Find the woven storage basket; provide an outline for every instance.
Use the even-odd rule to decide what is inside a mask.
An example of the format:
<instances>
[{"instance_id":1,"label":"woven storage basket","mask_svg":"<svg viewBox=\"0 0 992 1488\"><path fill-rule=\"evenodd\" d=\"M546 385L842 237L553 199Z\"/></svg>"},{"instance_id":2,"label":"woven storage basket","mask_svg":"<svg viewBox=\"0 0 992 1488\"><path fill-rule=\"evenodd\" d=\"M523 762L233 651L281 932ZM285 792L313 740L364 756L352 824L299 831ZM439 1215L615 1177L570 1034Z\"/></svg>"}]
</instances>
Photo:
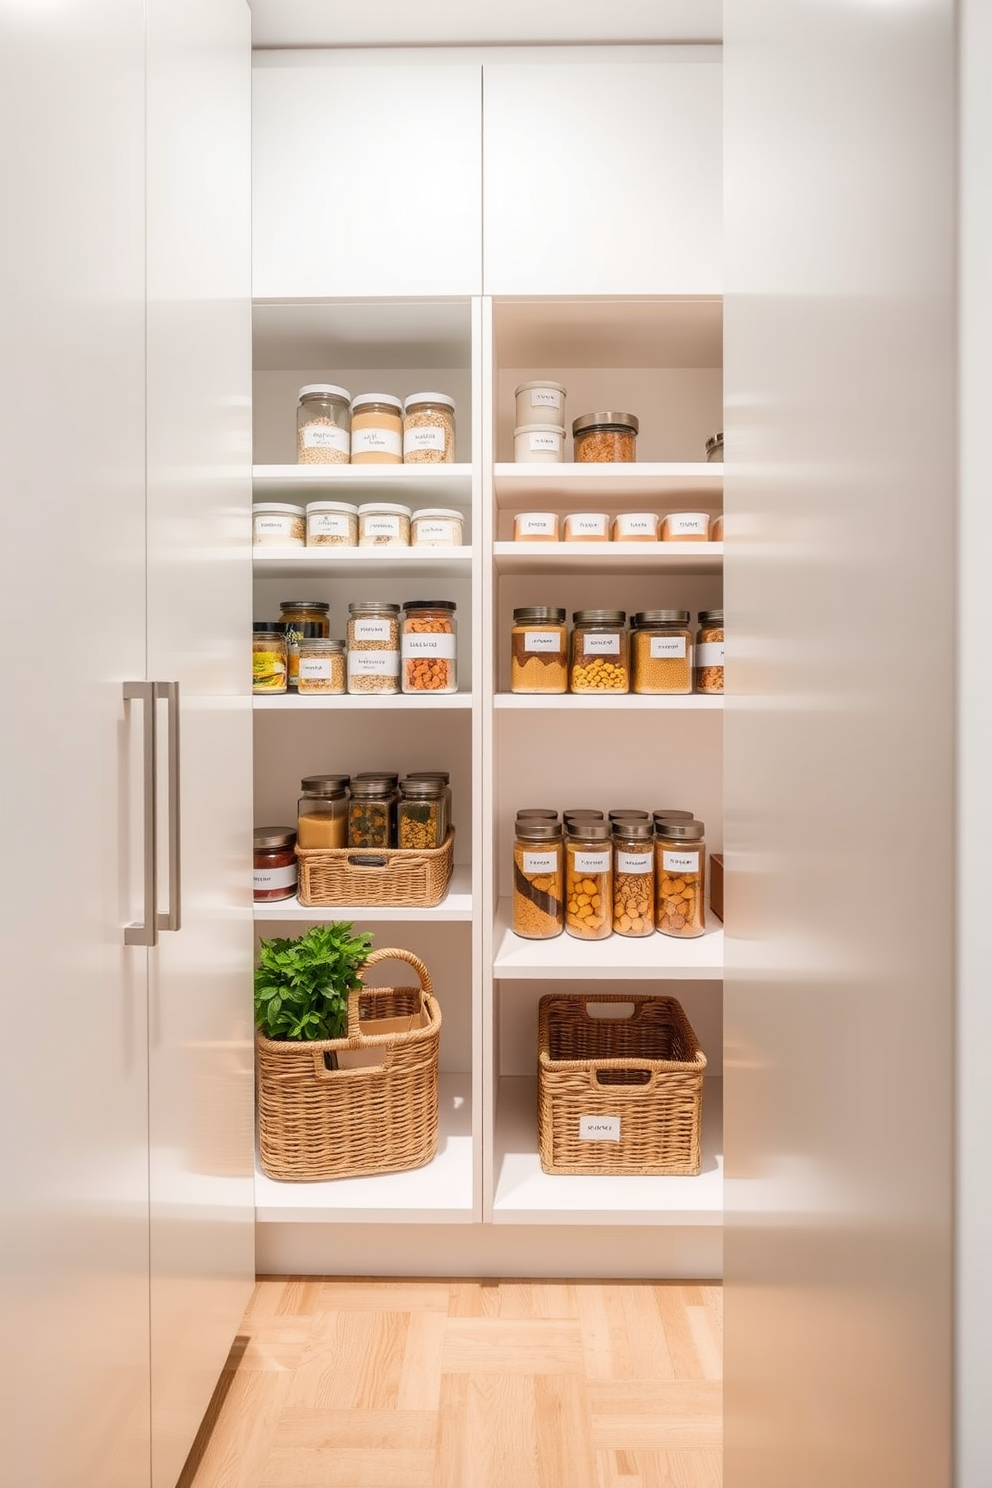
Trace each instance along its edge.
<instances>
[{"instance_id":1,"label":"woven storage basket","mask_svg":"<svg viewBox=\"0 0 992 1488\"><path fill-rule=\"evenodd\" d=\"M444 897L452 874L454 829L450 829L441 848L420 850L408 849L382 850L354 849L296 849L299 872L298 895L300 903L306 906L360 906L433 907Z\"/></svg>"},{"instance_id":2,"label":"woven storage basket","mask_svg":"<svg viewBox=\"0 0 992 1488\"><path fill-rule=\"evenodd\" d=\"M438 1063L441 1017L426 966L411 952L399 949L378 949L371 954L363 970L389 958L407 961L418 972L420 987L363 988L350 995L348 1037L335 1040L306 1042L272 1041L256 1030L256 1051L260 1162L268 1176L282 1181L309 1181L361 1176L422 1166L431 1160L437 1149L438 1097ZM328 1070L323 1059L326 1052L344 1056L360 1050L371 1060L365 1067ZM369 1032L370 1022L407 1018L415 1024L411 1031Z\"/></svg>"},{"instance_id":3,"label":"woven storage basket","mask_svg":"<svg viewBox=\"0 0 992 1488\"><path fill-rule=\"evenodd\" d=\"M701 1167L700 1132L704 1054L680 1004L673 998L623 995L587 997L549 995L539 1003L539 1140L542 1169L553 1174L623 1174L696 1175Z\"/></svg>"}]
</instances>

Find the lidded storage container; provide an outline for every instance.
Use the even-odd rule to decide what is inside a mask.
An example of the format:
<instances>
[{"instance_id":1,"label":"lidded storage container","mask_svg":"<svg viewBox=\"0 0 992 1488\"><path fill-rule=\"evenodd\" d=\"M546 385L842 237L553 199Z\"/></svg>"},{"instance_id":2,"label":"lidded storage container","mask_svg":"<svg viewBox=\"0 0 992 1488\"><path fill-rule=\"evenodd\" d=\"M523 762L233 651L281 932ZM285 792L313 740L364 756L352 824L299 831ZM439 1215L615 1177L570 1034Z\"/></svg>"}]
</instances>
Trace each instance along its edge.
<instances>
[{"instance_id":1,"label":"lidded storage container","mask_svg":"<svg viewBox=\"0 0 992 1488\"><path fill-rule=\"evenodd\" d=\"M450 772L445 770L410 771L406 778L411 781L423 780L440 782L443 787L444 803L444 816L442 828L442 843L446 837L453 820L452 811L452 793L450 785Z\"/></svg>"},{"instance_id":2,"label":"lidded storage container","mask_svg":"<svg viewBox=\"0 0 992 1488\"><path fill-rule=\"evenodd\" d=\"M709 540L709 515L703 512L680 512L667 514L663 519L661 526L661 541L704 542Z\"/></svg>"},{"instance_id":3,"label":"lidded storage container","mask_svg":"<svg viewBox=\"0 0 992 1488\"><path fill-rule=\"evenodd\" d=\"M298 669L298 691L300 695L343 695L346 691L345 641L313 634L318 628L308 623L303 626L303 634L299 642Z\"/></svg>"},{"instance_id":4,"label":"lidded storage container","mask_svg":"<svg viewBox=\"0 0 992 1488\"><path fill-rule=\"evenodd\" d=\"M295 505L271 502L252 504L253 546L303 547L306 540L304 517L304 508Z\"/></svg>"},{"instance_id":5,"label":"lidded storage container","mask_svg":"<svg viewBox=\"0 0 992 1488\"><path fill-rule=\"evenodd\" d=\"M556 819L518 816L515 824L513 886L513 931L522 938L541 940L553 938L562 933L564 922L564 901L563 842L561 828Z\"/></svg>"},{"instance_id":6,"label":"lidded storage container","mask_svg":"<svg viewBox=\"0 0 992 1488\"><path fill-rule=\"evenodd\" d=\"M693 646L689 611L660 609L639 612L631 617L631 661L632 691L637 694L688 694L692 692L693 676Z\"/></svg>"},{"instance_id":7,"label":"lidded storage container","mask_svg":"<svg viewBox=\"0 0 992 1488\"><path fill-rule=\"evenodd\" d=\"M539 512L526 512L514 514L514 541L557 542L559 538L559 519L557 513Z\"/></svg>"},{"instance_id":8,"label":"lidded storage container","mask_svg":"<svg viewBox=\"0 0 992 1488\"><path fill-rule=\"evenodd\" d=\"M614 875L613 882L613 929L615 933L634 938L650 935L654 930L654 826L646 814L641 818L621 817L613 822Z\"/></svg>"},{"instance_id":9,"label":"lidded storage container","mask_svg":"<svg viewBox=\"0 0 992 1488\"><path fill-rule=\"evenodd\" d=\"M416 547L448 547L461 546L463 542L463 514L456 509L424 508L413 513L411 527L411 546Z\"/></svg>"},{"instance_id":10,"label":"lidded storage container","mask_svg":"<svg viewBox=\"0 0 992 1488\"><path fill-rule=\"evenodd\" d=\"M457 692L455 602L446 600L428 601L409 601L404 606L402 642L402 693L428 692L448 694Z\"/></svg>"},{"instance_id":11,"label":"lidded storage container","mask_svg":"<svg viewBox=\"0 0 992 1488\"><path fill-rule=\"evenodd\" d=\"M699 629L697 633L695 657L695 678L696 690L703 694L724 694L724 611L720 609L698 612Z\"/></svg>"},{"instance_id":12,"label":"lidded storage container","mask_svg":"<svg viewBox=\"0 0 992 1488\"><path fill-rule=\"evenodd\" d=\"M353 778L348 806L347 846L351 848L390 849L396 843L396 814L398 794L392 777L387 774L376 776L371 774L361 779Z\"/></svg>"},{"instance_id":13,"label":"lidded storage container","mask_svg":"<svg viewBox=\"0 0 992 1488\"><path fill-rule=\"evenodd\" d=\"M655 912L657 929L664 934L681 938L696 938L705 932L705 825L697 821L668 820L657 823L655 844L656 895Z\"/></svg>"},{"instance_id":14,"label":"lidded storage container","mask_svg":"<svg viewBox=\"0 0 992 1488\"><path fill-rule=\"evenodd\" d=\"M297 892L297 860L294 850L296 839L296 832L286 827L263 827L254 829L253 898L255 903L267 903L288 899Z\"/></svg>"},{"instance_id":15,"label":"lidded storage container","mask_svg":"<svg viewBox=\"0 0 992 1488\"><path fill-rule=\"evenodd\" d=\"M347 503L332 500L309 502L306 508L306 541L308 546L339 546L356 547L358 542L358 506Z\"/></svg>"},{"instance_id":16,"label":"lidded storage container","mask_svg":"<svg viewBox=\"0 0 992 1488\"><path fill-rule=\"evenodd\" d=\"M565 694L568 686L568 657L566 611L556 607L524 607L514 609L511 637L511 692L526 694Z\"/></svg>"},{"instance_id":17,"label":"lidded storage container","mask_svg":"<svg viewBox=\"0 0 992 1488\"><path fill-rule=\"evenodd\" d=\"M370 502L358 506L359 547L378 546L410 546L411 509L401 504L382 502Z\"/></svg>"},{"instance_id":18,"label":"lidded storage container","mask_svg":"<svg viewBox=\"0 0 992 1488\"><path fill-rule=\"evenodd\" d=\"M445 784L439 777L434 778L406 779L400 782L397 812L397 844L400 849L427 850L438 848L443 844L446 833L445 816Z\"/></svg>"},{"instance_id":19,"label":"lidded storage container","mask_svg":"<svg viewBox=\"0 0 992 1488\"><path fill-rule=\"evenodd\" d=\"M565 431L564 426L543 423L514 428L514 461L520 463L561 463L564 459Z\"/></svg>"},{"instance_id":20,"label":"lidded storage container","mask_svg":"<svg viewBox=\"0 0 992 1488\"><path fill-rule=\"evenodd\" d=\"M649 512L630 512L618 514L614 519L612 532L613 540L620 541L654 542L658 540L659 532L659 519L657 514Z\"/></svg>"},{"instance_id":21,"label":"lidded storage container","mask_svg":"<svg viewBox=\"0 0 992 1488\"><path fill-rule=\"evenodd\" d=\"M350 395L347 390L334 385L314 383L300 387L297 414L297 463L312 464L343 464L349 462L351 418L350 411Z\"/></svg>"},{"instance_id":22,"label":"lidded storage container","mask_svg":"<svg viewBox=\"0 0 992 1488\"><path fill-rule=\"evenodd\" d=\"M301 795L298 802L298 819L297 838L300 849L342 849L348 846L348 817L347 790L337 777L315 776L301 779Z\"/></svg>"},{"instance_id":23,"label":"lidded storage container","mask_svg":"<svg viewBox=\"0 0 992 1488\"><path fill-rule=\"evenodd\" d=\"M455 403L453 398L443 393L427 391L413 394L406 398L403 408L403 463L453 463L455 456Z\"/></svg>"},{"instance_id":24,"label":"lidded storage container","mask_svg":"<svg viewBox=\"0 0 992 1488\"><path fill-rule=\"evenodd\" d=\"M304 633L304 626L308 624L316 628L310 634L329 636L329 604L321 601L305 601L293 600L280 603L281 621L285 625L288 660L288 687L296 690L298 679L299 645Z\"/></svg>"},{"instance_id":25,"label":"lidded storage container","mask_svg":"<svg viewBox=\"0 0 992 1488\"><path fill-rule=\"evenodd\" d=\"M566 909L565 930L579 939L600 940L609 937L612 929L612 884L613 872L612 833L608 821L579 820L573 818L569 823L565 846L566 871L565 898Z\"/></svg>"},{"instance_id":26,"label":"lidded storage container","mask_svg":"<svg viewBox=\"0 0 992 1488\"><path fill-rule=\"evenodd\" d=\"M639 420L635 415L625 412L605 411L586 414L574 420L572 426L575 460L579 463L601 463L632 462L636 460L636 437L639 430Z\"/></svg>"},{"instance_id":27,"label":"lidded storage container","mask_svg":"<svg viewBox=\"0 0 992 1488\"><path fill-rule=\"evenodd\" d=\"M285 624L267 621L253 622L252 694L284 694L287 689L288 661Z\"/></svg>"},{"instance_id":28,"label":"lidded storage container","mask_svg":"<svg viewBox=\"0 0 992 1488\"><path fill-rule=\"evenodd\" d=\"M515 423L518 429L539 425L563 426L566 390L562 384L548 380L536 380L520 384L515 391Z\"/></svg>"},{"instance_id":29,"label":"lidded storage container","mask_svg":"<svg viewBox=\"0 0 992 1488\"><path fill-rule=\"evenodd\" d=\"M564 542L605 542L610 540L611 523L608 515L604 513L573 513L564 517L563 532Z\"/></svg>"},{"instance_id":30,"label":"lidded storage container","mask_svg":"<svg viewBox=\"0 0 992 1488\"><path fill-rule=\"evenodd\" d=\"M400 605L376 601L362 601L350 603L347 633L347 684L349 694L367 693L396 694L400 691Z\"/></svg>"},{"instance_id":31,"label":"lidded storage container","mask_svg":"<svg viewBox=\"0 0 992 1488\"><path fill-rule=\"evenodd\" d=\"M356 464L401 464L403 459L402 448L403 421L401 401L392 395L380 393L368 393L354 397L351 406L351 463Z\"/></svg>"},{"instance_id":32,"label":"lidded storage container","mask_svg":"<svg viewBox=\"0 0 992 1488\"><path fill-rule=\"evenodd\" d=\"M571 640L570 692L580 694L605 692L627 693L629 689L628 638L625 626L625 611L591 609L573 612L574 627Z\"/></svg>"}]
</instances>

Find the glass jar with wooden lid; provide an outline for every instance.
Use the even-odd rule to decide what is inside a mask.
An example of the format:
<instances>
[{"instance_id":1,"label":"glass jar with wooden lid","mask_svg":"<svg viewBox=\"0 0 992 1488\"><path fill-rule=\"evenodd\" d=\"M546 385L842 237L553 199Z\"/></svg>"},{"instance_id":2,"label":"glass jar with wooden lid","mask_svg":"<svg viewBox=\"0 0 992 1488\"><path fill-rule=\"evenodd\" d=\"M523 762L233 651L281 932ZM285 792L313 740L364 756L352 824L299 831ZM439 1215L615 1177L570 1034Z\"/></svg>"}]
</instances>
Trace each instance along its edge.
<instances>
[{"instance_id":1,"label":"glass jar with wooden lid","mask_svg":"<svg viewBox=\"0 0 992 1488\"><path fill-rule=\"evenodd\" d=\"M298 802L298 817L297 838L300 849L341 849L347 846L347 827L348 809L346 788L332 777L306 777L301 782L301 795Z\"/></svg>"},{"instance_id":2,"label":"glass jar with wooden lid","mask_svg":"<svg viewBox=\"0 0 992 1488\"><path fill-rule=\"evenodd\" d=\"M629 689L628 636L625 626L626 614L621 610L591 609L573 612L569 682L570 691L574 694L627 693Z\"/></svg>"},{"instance_id":3,"label":"glass jar with wooden lid","mask_svg":"<svg viewBox=\"0 0 992 1488\"><path fill-rule=\"evenodd\" d=\"M657 928L661 933L678 938L696 938L705 933L705 827L701 821L669 820L658 823L655 834L655 915Z\"/></svg>"},{"instance_id":4,"label":"glass jar with wooden lid","mask_svg":"<svg viewBox=\"0 0 992 1488\"><path fill-rule=\"evenodd\" d=\"M648 936L654 932L654 826L645 812L642 818L627 817L613 821L613 929L615 933L633 938Z\"/></svg>"},{"instance_id":5,"label":"glass jar with wooden lid","mask_svg":"<svg viewBox=\"0 0 992 1488\"><path fill-rule=\"evenodd\" d=\"M607 938L612 932L612 889L613 871L612 832L609 822L588 820L578 821L573 819L569 824L565 845L565 928L567 933L584 940L599 940Z\"/></svg>"},{"instance_id":6,"label":"glass jar with wooden lid","mask_svg":"<svg viewBox=\"0 0 992 1488\"><path fill-rule=\"evenodd\" d=\"M511 692L523 694L565 694L568 689L568 635L565 609L555 607L533 606L514 608L511 638Z\"/></svg>"},{"instance_id":7,"label":"glass jar with wooden lid","mask_svg":"<svg viewBox=\"0 0 992 1488\"><path fill-rule=\"evenodd\" d=\"M561 934L564 927L564 887L562 830L557 820L518 817L515 826L513 884L513 932L524 938L540 940L553 938Z\"/></svg>"},{"instance_id":8,"label":"glass jar with wooden lid","mask_svg":"<svg viewBox=\"0 0 992 1488\"><path fill-rule=\"evenodd\" d=\"M631 621L631 680L633 693L645 695L684 695L692 692L693 676L693 644L689 611L670 609L636 612Z\"/></svg>"}]
</instances>

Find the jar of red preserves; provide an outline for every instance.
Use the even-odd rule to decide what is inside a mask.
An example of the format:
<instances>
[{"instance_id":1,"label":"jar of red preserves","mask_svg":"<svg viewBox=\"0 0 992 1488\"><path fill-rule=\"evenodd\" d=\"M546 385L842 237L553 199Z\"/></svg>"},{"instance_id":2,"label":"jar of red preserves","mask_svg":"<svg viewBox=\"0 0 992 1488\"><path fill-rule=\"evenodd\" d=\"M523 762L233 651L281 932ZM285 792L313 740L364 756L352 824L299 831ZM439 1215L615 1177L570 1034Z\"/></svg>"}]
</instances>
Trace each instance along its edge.
<instances>
[{"instance_id":1,"label":"jar of red preserves","mask_svg":"<svg viewBox=\"0 0 992 1488\"><path fill-rule=\"evenodd\" d=\"M253 896L255 904L290 899L297 892L297 861L295 851L296 831L282 826L258 828L254 829L254 853Z\"/></svg>"}]
</instances>

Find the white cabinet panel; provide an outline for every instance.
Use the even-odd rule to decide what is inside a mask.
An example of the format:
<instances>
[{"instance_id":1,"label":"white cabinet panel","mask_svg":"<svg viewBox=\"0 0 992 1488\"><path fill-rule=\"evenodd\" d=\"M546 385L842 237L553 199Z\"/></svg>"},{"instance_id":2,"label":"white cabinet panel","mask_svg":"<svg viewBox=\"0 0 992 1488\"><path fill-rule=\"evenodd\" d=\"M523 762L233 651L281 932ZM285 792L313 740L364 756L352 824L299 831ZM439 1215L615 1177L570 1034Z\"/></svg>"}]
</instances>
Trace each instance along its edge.
<instances>
[{"instance_id":1,"label":"white cabinet panel","mask_svg":"<svg viewBox=\"0 0 992 1488\"><path fill-rule=\"evenodd\" d=\"M253 294L258 298L473 294L481 292L481 67L477 64L400 60L371 65L342 54L257 53L253 77Z\"/></svg>"},{"instance_id":2,"label":"white cabinet panel","mask_svg":"<svg viewBox=\"0 0 992 1488\"><path fill-rule=\"evenodd\" d=\"M494 63L484 66L484 152L485 292L489 294L713 294L722 288L721 75L718 52L712 61L678 60L678 50L644 49L638 58L606 61L602 51L590 50L589 61Z\"/></svg>"}]
</instances>

